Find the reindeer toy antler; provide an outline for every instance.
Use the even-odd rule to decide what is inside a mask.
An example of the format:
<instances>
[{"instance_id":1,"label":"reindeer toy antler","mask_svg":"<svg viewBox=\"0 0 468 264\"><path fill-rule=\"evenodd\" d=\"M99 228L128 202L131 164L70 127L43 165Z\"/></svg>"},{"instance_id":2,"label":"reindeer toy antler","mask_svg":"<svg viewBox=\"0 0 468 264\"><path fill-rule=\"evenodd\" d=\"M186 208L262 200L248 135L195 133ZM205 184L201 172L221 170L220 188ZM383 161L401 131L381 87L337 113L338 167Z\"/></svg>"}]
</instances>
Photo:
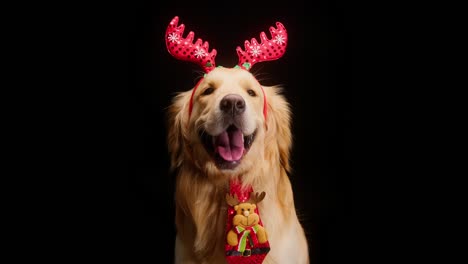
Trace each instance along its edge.
<instances>
[{"instance_id":1,"label":"reindeer toy antler","mask_svg":"<svg viewBox=\"0 0 468 264\"><path fill-rule=\"evenodd\" d=\"M265 192L259 193L250 192L250 196L248 200L242 203L256 204L263 200L266 195L266 193ZM236 194L232 195L228 194L226 194L226 200L229 205L234 207L235 206L240 204L241 203L238 198Z\"/></svg>"}]
</instances>

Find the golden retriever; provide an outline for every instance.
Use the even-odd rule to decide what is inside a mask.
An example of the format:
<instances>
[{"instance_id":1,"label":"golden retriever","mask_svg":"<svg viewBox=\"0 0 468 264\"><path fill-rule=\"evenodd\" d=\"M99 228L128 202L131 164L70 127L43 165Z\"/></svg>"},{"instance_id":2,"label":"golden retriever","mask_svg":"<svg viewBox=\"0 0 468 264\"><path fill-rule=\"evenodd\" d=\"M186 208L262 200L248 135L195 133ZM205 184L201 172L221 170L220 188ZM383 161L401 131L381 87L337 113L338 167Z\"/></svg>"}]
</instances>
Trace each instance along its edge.
<instances>
[{"instance_id":1,"label":"golden retriever","mask_svg":"<svg viewBox=\"0 0 468 264\"><path fill-rule=\"evenodd\" d=\"M238 179L246 186L250 186L257 192L265 192L266 196L257 206L266 231L271 249L264 260L264 264L309 264L308 246L304 230L297 216L293 196L293 191L288 175L290 168L289 160L292 141L290 124L291 114L289 105L278 86L262 87L251 72L238 67L232 68L217 67L207 73L192 90L179 93L174 99L168 110L168 146L171 157L171 166L177 173L175 193L176 225L177 232L175 250L175 264L218 264L227 263L224 248L226 241L226 222L228 206L226 195L229 191L229 184L232 179ZM266 109L266 116L263 109L266 101Z\"/></svg>"}]
</instances>

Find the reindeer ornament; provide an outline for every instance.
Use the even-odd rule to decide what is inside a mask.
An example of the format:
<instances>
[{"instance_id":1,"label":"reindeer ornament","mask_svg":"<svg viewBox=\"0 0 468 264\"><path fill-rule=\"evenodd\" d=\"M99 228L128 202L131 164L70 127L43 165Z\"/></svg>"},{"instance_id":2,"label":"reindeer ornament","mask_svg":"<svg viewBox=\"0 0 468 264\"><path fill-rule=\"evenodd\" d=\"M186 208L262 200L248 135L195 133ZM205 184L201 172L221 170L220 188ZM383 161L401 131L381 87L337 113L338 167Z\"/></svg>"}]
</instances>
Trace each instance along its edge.
<instances>
[{"instance_id":1,"label":"reindeer ornament","mask_svg":"<svg viewBox=\"0 0 468 264\"><path fill-rule=\"evenodd\" d=\"M228 209L226 229L226 246L225 244L226 259L228 264L257 264L262 263L267 254L270 250L267 233L263 225L260 215L258 205L265 197L266 192L254 193L252 187L243 188L240 181L234 180L230 182L230 191L226 196L226 201L229 206Z\"/></svg>"},{"instance_id":2,"label":"reindeer ornament","mask_svg":"<svg viewBox=\"0 0 468 264\"><path fill-rule=\"evenodd\" d=\"M267 240L267 234L264 228L259 223L260 219L258 214L255 212L256 204L265 198L265 192L255 194L252 192L248 201L240 203L236 195L232 196L230 194L226 194L226 200L229 205L234 207L236 214L233 218L233 228L227 233L227 243L232 246L238 246L238 252L244 252L247 244L249 241L252 246L259 243L265 243Z\"/></svg>"}]
</instances>

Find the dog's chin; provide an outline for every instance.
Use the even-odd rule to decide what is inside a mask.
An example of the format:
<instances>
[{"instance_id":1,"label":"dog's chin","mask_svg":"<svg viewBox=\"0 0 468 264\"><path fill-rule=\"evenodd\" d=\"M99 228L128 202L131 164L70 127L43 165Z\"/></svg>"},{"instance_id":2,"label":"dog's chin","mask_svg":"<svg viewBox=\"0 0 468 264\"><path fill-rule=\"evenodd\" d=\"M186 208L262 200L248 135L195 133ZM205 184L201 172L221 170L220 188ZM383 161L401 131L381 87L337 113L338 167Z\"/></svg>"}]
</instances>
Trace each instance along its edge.
<instances>
[{"instance_id":1,"label":"dog's chin","mask_svg":"<svg viewBox=\"0 0 468 264\"><path fill-rule=\"evenodd\" d=\"M244 135L240 129L233 125L232 125L220 134L215 136L209 134L204 131L200 131L199 135L205 149L212 158L214 163L219 170L234 170L242 163L242 159L249 151L255 139L256 133L256 129L251 135Z\"/></svg>"}]
</instances>

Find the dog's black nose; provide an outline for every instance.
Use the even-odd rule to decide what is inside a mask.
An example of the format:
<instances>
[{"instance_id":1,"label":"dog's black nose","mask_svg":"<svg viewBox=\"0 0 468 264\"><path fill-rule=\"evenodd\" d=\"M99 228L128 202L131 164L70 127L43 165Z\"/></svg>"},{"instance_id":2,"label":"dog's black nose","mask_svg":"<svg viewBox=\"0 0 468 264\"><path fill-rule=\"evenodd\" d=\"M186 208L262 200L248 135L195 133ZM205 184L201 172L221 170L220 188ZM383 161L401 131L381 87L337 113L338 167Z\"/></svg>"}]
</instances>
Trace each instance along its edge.
<instances>
[{"instance_id":1,"label":"dog's black nose","mask_svg":"<svg viewBox=\"0 0 468 264\"><path fill-rule=\"evenodd\" d=\"M236 115L243 113L245 110L245 102L243 98L239 95L234 94L230 94L228 95L227 95L221 100L220 105L220 109L227 114Z\"/></svg>"}]
</instances>

